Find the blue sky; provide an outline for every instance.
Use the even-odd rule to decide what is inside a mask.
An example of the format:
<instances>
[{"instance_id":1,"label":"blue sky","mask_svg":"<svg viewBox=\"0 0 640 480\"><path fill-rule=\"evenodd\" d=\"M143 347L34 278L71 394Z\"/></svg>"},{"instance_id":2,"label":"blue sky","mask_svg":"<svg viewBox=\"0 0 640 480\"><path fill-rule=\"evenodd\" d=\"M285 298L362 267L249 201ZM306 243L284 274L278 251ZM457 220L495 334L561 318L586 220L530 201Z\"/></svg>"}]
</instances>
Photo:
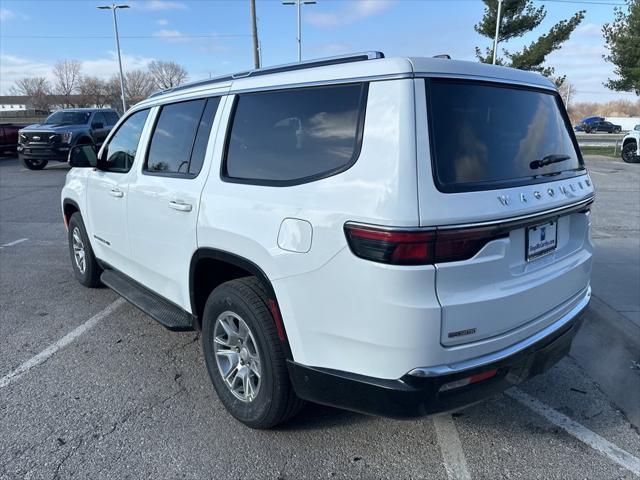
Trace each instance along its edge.
<instances>
[{"instance_id":1,"label":"blue sky","mask_svg":"<svg viewBox=\"0 0 640 480\"><path fill-rule=\"evenodd\" d=\"M382 50L387 56L402 55L425 56L446 53L457 59L474 60L474 46L488 46L489 40L476 34L472 27L482 17L483 3L479 0L317 0L317 4L303 7L303 57L311 58L365 50ZM249 34L249 0L137 0L126 2L133 8L118 11L119 24L125 69L143 68L152 59L175 60L186 67L192 80L252 67L251 38ZM82 0L0 0L0 93L5 94L16 79L31 74L48 76L56 59L71 58L83 61L83 73L107 77L117 72L111 12L95 9L101 2ZM623 4L622 0L543 1L548 13L540 31L584 8L587 13L583 23L564 46L549 57L547 63L569 79L576 89L575 100L604 101L620 98L637 99L633 94L620 94L606 90L602 84L614 69L601 59L605 49L601 33L602 24L612 20L614 5ZM296 37L295 7L282 5L280 0L257 0L258 24L264 65L293 62L296 58ZM535 34L513 41L504 46L514 49L537 38Z\"/></svg>"}]
</instances>

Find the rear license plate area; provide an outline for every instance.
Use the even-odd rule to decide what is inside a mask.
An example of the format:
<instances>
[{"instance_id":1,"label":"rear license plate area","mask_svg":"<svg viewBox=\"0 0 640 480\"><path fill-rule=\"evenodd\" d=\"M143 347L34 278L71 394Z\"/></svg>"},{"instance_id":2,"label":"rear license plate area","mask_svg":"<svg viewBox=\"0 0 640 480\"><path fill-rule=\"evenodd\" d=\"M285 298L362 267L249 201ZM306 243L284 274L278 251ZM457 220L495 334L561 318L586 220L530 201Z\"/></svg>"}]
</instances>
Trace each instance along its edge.
<instances>
[{"instance_id":1,"label":"rear license plate area","mask_svg":"<svg viewBox=\"0 0 640 480\"><path fill-rule=\"evenodd\" d=\"M526 260L529 261L553 252L556 248L557 244L557 219L554 219L541 224L530 226L526 228L526 243L525 247L526 253Z\"/></svg>"}]
</instances>

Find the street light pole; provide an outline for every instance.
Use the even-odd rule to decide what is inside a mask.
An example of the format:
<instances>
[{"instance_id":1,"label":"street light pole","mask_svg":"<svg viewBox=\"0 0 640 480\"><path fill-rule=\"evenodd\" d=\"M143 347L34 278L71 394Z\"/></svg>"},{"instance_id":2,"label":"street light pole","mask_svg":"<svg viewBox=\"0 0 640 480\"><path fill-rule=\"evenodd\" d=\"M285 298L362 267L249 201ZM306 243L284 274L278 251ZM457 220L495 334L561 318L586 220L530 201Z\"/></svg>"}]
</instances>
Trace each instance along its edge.
<instances>
[{"instance_id":1,"label":"street light pole","mask_svg":"<svg viewBox=\"0 0 640 480\"><path fill-rule=\"evenodd\" d=\"M119 67L120 84L123 113L126 112L126 103L125 96L124 79L122 65L121 54L118 29L117 22L116 10L122 8L122 9L130 7L127 5L122 4L120 5L113 4L109 5L96 7L99 9L107 9L112 11L113 17L115 36L118 59Z\"/></svg>"},{"instance_id":2,"label":"street light pole","mask_svg":"<svg viewBox=\"0 0 640 480\"><path fill-rule=\"evenodd\" d=\"M501 19L501 12L502 4L503 0L498 0L498 5L496 23L496 27L494 40L493 53L493 59L492 64L494 65L496 64L497 50L499 31Z\"/></svg>"},{"instance_id":3,"label":"street light pole","mask_svg":"<svg viewBox=\"0 0 640 480\"><path fill-rule=\"evenodd\" d=\"M298 57L298 62L302 62L302 49L301 45L302 41L301 36L301 6L304 5L316 4L316 0L283 0L283 5L296 5L297 9L297 35Z\"/></svg>"},{"instance_id":4,"label":"street light pole","mask_svg":"<svg viewBox=\"0 0 640 480\"><path fill-rule=\"evenodd\" d=\"M254 65L255 69L259 69L261 62L259 48L259 43L257 29L257 22L256 15L255 0L250 0L251 29L252 34Z\"/></svg>"}]
</instances>

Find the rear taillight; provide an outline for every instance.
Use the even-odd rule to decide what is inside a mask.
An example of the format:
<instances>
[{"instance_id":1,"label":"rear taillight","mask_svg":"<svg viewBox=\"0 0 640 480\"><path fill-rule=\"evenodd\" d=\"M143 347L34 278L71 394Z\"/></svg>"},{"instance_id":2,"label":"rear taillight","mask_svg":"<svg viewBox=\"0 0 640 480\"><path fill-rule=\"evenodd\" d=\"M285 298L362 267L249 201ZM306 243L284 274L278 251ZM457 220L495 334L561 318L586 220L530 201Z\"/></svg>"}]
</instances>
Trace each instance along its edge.
<instances>
[{"instance_id":1,"label":"rear taillight","mask_svg":"<svg viewBox=\"0 0 640 480\"><path fill-rule=\"evenodd\" d=\"M360 258L388 264L401 265L422 265L465 260L471 258L485 245L494 239L507 237L509 233L507 229L500 227L487 227L459 228L443 230L419 230L391 229L374 226L346 223L345 232L350 247L353 253Z\"/></svg>"},{"instance_id":2,"label":"rear taillight","mask_svg":"<svg viewBox=\"0 0 640 480\"><path fill-rule=\"evenodd\" d=\"M391 230L377 227L345 224L345 232L350 248L355 255L362 258L383 263L399 265L419 265L433 263L434 253L435 230L431 231Z\"/></svg>"}]
</instances>

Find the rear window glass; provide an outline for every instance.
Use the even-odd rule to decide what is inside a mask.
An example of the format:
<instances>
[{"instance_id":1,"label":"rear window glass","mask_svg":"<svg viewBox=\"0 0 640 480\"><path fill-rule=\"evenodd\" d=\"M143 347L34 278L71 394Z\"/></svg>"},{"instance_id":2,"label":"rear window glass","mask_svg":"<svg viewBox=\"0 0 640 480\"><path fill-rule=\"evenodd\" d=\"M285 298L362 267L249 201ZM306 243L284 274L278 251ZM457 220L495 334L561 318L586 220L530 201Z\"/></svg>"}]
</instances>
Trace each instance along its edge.
<instances>
[{"instance_id":1,"label":"rear window glass","mask_svg":"<svg viewBox=\"0 0 640 480\"><path fill-rule=\"evenodd\" d=\"M439 189L446 192L481 190L520 185L544 179L543 175L565 172L569 174L578 169L582 169L582 164L572 140L556 94L536 90L476 82L469 82L441 79L427 80L427 93L430 115L431 153L435 172L434 178ZM558 159L567 156L562 160L532 169L531 163L540 160Z\"/></svg>"},{"instance_id":2,"label":"rear window glass","mask_svg":"<svg viewBox=\"0 0 640 480\"><path fill-rule=\"evenodd\" d=\"M222 175L228 179L244 182L271 185L283 185L299 183L325 177L344 170L353 164L358 155L361 141L367 88L366 84L351 84L337 86L297 89L245 94L238 97Z\"/></svg>"}]
</instances>

